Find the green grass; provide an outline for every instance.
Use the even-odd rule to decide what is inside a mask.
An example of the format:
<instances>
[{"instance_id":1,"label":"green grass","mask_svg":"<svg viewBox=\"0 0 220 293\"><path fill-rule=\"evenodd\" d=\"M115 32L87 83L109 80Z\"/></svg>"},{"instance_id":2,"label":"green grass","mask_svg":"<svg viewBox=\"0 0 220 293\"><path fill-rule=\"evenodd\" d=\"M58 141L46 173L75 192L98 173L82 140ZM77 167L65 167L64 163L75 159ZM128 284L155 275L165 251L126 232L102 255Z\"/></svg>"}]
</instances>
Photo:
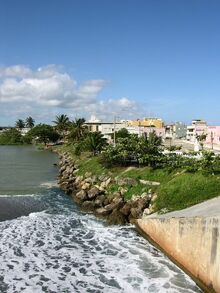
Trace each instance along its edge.
<instances>
[{"instance_id":1,"label":"green grass","mask_svg":"<svg viewBox=\"0 0 220 293\"><path fill-rule=\"evenodd\" d=\"M158 191L158 198L156 204L158 210L165 208L169 210L177 210L185 208L196 204L212 198L216 196L220 195L220 177L213 175L205 175L201 173L197 172L198 173L184 173L179 175L168 181L163 183L160 187Z\"/></svg>"},{"instance_id":2,"label":"green grass","mask_svg":"<svg viewBox=\"0 0 220 293\"><path fill-rule=\"evenodd\" d=\"M220 176L216 175L205 175L201 172L191 173L184 172L184 170L175 170L171 172L166 169L152 169L148 167L131 167L133 168L123 167L107 168L103 166L98 157L94 157L89 153L83 153L79 158L75 155L72 146L59 146L59 150L66 151L70 153L73 159L79 167L78 175L83 175L87 172L97 175L107 175L113 178L117 176L120 177L130 177L138 180L141 179L160 182L160 186L151 186L140 184L136 186L122 186L128 190L124 195L126 200L128 200L134 195L140 195L150 189L158 194L158 197L156 201L156 209L158 210L165 209L170 211L182 209L196 204L220 195ZM112 193L118 190L119 186L115 183L111 183L107 189L108 193Z\"/></svg>"}]
</instances>

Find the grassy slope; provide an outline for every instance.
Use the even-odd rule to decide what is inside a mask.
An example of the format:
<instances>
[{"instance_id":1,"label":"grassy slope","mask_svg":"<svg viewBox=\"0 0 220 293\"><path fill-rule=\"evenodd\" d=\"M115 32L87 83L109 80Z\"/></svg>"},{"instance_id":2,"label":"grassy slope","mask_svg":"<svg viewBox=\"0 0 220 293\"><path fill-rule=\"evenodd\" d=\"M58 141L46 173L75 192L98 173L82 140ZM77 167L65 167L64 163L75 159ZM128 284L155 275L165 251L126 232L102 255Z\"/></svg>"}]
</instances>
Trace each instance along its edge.
<instances>
[{"instance_id":1,"label":"grassy slope","mask_svg":"<svg viewBox=\"0 0 220 293\"><path fill-rule=\"evenodd\" d=\"M140 195L144 192L150 189L157 192L158 196L156 203L157 210L160 210L165 208L169 210L177 210L182 209L206 200L214 197L220 195L220 176L214 175L205 175L199 172L195 173L185 173L182 171L174 170L172 173L165 169L159 169L153 170L148 167L138 168L128 168L124 167L112 168L105 168L99 161L99 157L91 157L90 153L85 153L78 157L73 154L71 147L66 146L61 148L64 151L68 151L79 166L79 170L78 174L82 176L86 172L92 172L93 174L100 175L102 174L109 175L113 178L117 176L122 177L126 177L156 181L161 182L160 186L149 186L141 184L132 187L128 186L123 186L128 190L125 196L127 200L133 195ZM119 186L115 183L109 186L109 191L112 192L117 190Z\"/></svg>"}]
</instances>

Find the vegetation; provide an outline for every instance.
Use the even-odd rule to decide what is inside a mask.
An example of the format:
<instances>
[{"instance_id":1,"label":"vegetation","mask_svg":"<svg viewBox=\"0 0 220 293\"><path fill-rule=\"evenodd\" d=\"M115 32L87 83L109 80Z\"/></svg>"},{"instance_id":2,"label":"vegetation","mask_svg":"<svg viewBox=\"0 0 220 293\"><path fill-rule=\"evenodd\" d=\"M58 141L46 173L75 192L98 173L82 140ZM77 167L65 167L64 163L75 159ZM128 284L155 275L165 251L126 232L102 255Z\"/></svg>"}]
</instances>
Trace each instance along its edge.
<instances>
[{"instance_id":1,"label":"vegetation","mask_svg":"<svg viewBox=\"0 0 220 293\"><path fill-rule=\"evenodd\" d=\"M22 129L25 127L25 123L22 119L18 119L15 123L15 127L21 130Z\"/></svg>"},{"instance_id":2,"label":"vegetation","mask_svg":"<svg viewBox=\"0 0 220 293\"><path fill-rule=\"evenodd\" d=\"M80 118L78 119L74 119L76 120L72 122L69 129L69 133L67 137L68 141L68 142L73 143L82 141L86 136L88 134L88 130L86 126L83 124L85 124L85 120L84 118Z\"/></svg>"},{"instance_id":3,"label":"vegetation","mask_svg":"<svg viewBox=\"0 0 220 293\"><path fill-rule=\"evenodd\" d=\"M35 124L35 120L30 116L26 118L25 122L25 126L28 128L33 128Z\"/></svg>"},{"instance_id":4,"label":"vegetation","mask_svg":"<svg viewBox=\"0 0 220 293\"><path fill-rule=\"evenodd\" d=\"M58 148L63 151L68 151L79 166L78 175L84 175L87 171L97 175L104 175L108 176L122 178L126 177L134 179L139 183L133 186L126 185L122 187L126 190L124 194L126 201L132 197L140 195L144 192L156 192L158 196L154 207L159 211L163 210L170 211L184 208L211 198L220 194L220 156L216 155L212 152L202 151L202 155L198 156L194 153L179 155L174 152L180 147L173 146L169 149L169 153L163 152L164 148L161 138L157 137L154 131L146 137L140 137L128 133L127 129L123 129L115 133L116 145L108 144L103 135L99 132L90 133L85 125L85 118L75 119L72 123L65 114L56 117L55 123L55 127L45 124L39 124L34 127L34 121L32 117L27 117L25 125L31 128L26 135L22 135L21 131L24 125L24 121L20 118L16 123L16 128L5 131L0 134L0 144L21 144L30 143L34 141L45 145L51 142L58 143L60 138L65 138L66 143ZM115 182L109 185L109 192L117 191L121 187ZM148 181L155 181L161 183L156 185L140 182L140 179ZM201 144L205 137L198 138Z\"/></svg>"},{"instance_id":5,"label":"vegetation","mask_svg":"<svg viewBox=\"0 0 220 293\"><path fill-rule=\"evenodd\" d=\"M7 130L1 134L0 135L0 144L3 145L10 145L19 144L23 144L23 140L20 131L14 128Z\"/></svg>"},{"instance_id":6,"label":"vegetation","mask_svg":"<svg viewBox=\"0 0 220 293\"><path fill-rule=\"evenodd\" d=\"M63 114L56 116L56 120L52 122L55 123L55 127L59 134L63 137L65 133L68 129L70 126L70 121L67 115Z\"/></svg>"},{"instance_id":7,"label":"vegetation","mask_svg":"<svg viewBox=\"0 0 220 293\"><path fill-rule=\"evenodd\" d=\"M36 140L37 142L44 143L45 145L50 142L56 142L59 138L60 137L59 135L51 125L43 124L39 124L34 127L28 132L28 136Z\"/></svg>"}]
</instances>

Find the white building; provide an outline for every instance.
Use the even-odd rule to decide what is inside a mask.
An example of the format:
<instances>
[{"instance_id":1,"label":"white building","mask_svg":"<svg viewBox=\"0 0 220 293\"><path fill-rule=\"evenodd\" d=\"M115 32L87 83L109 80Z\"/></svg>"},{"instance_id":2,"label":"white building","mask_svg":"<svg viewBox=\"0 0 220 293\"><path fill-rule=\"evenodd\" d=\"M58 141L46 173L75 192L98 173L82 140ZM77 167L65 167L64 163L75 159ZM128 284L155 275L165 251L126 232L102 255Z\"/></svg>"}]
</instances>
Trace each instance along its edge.
<instances>
[{"instance_id":1,"label":"white building","mask_svg":"<svg viewBox=\"0 0 220 293\"><path fill-rule=\"evenodd\" d=\"M194 119L196 120L192 120L192 124L189 126L187 126L187 132L186 139L189 141L194 142L196 141L196 137L205 134L207 134L207 122L204 120L198 119Z\"/></svg>"}]
</instances>

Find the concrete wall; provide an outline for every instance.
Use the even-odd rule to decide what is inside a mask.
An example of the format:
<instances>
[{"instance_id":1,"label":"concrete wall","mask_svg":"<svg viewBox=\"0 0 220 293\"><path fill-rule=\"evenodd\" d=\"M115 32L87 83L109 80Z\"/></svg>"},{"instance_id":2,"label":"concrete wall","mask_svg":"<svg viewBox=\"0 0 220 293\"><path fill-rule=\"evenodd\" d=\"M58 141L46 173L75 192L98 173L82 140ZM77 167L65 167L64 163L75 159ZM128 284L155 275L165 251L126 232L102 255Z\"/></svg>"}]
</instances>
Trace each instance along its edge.
<instances>
[{"instance_id":1,"label":"concrete wall","mask_svg":"<svg viewBox=\"0 0 220 293\"><path fill-rule=\"evenodd\" d=\"M157 218L141 219L137 220L137 226L169 255L173 258L195 277L212 290L216 292L220 292L220 216L216 216L214 217L173 218Z\"/></svg>"}]
</instances>

